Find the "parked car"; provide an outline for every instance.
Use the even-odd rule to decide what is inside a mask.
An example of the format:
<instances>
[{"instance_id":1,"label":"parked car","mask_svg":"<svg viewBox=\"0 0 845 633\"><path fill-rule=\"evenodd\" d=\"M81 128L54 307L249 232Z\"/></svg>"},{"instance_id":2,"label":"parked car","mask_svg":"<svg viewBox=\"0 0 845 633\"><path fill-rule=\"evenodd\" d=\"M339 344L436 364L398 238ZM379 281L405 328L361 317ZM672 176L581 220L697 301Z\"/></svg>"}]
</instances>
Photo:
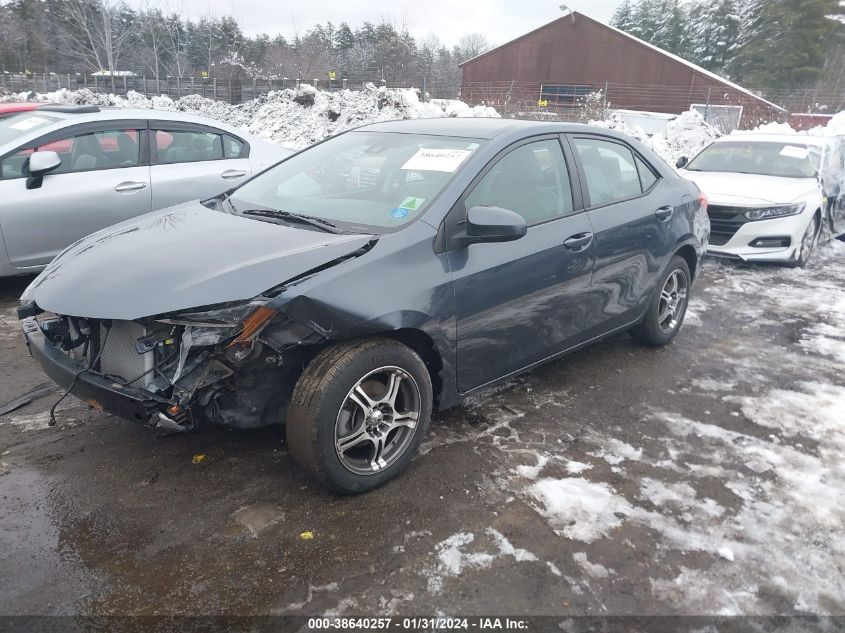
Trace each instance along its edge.
<instances>
[{"instance_id":1,"label":"parked car","mask_svg":"<svg viewBox=\"0 0 845 633\"><path fill-rule=\"evenodd\" d=\"M0 102L0 120L24 112L29 112L48 105L50 105L36 102Z\"/></svg>"},{"instance_id":2,"label":"parked car","mask_svg":"<svg viewBox=\"0 0 845 633\"><path fill-rule=\"evenodd\" d=\"M619 133L588 126L493 119L438 119L379 123L342 134L292 156L224 196L177 206L119 224L85 238L61 254L25 291L19 313L30 351L52 379L94 406L123 417L177 432L212 423L242 428L285 423L291 453L322 482L337 491L360 492L381 485L407 466L427 430L432 410L456 406L464 396L622 330L651 345L667 345L679 332L708 238L709 226L702 194L642 144Z\"/></svg>"},{"instance_id":3,"label":"parked car","mask_svg":"<svg viewBox=\"0 0 845 633\"><path fill-rule=\"evenodd\" d=\"M845 174L845 150L841 138L798 135L737 134L721 137L690 161L683 157L677 162L681 175L695 182L709 198L708 210L712 225L709 253L716 256L747 261L773 261L803 267L809 260L820 236L827 232L835 236L845 232L845 208L842 185Z\"/></svg>"},{"instance_id":4,"label":"parked car","mask_svg":"<svg viewBox=\"0 0 845 633\"><path fill-rule=\"evenodd\" d=\"M53 105L0 120L0 230L0 277L41 271L63 248L83 237L112 224L185 201L218 195L291 153L223 123L178 112Z\"/></svg>"}]
</instances>

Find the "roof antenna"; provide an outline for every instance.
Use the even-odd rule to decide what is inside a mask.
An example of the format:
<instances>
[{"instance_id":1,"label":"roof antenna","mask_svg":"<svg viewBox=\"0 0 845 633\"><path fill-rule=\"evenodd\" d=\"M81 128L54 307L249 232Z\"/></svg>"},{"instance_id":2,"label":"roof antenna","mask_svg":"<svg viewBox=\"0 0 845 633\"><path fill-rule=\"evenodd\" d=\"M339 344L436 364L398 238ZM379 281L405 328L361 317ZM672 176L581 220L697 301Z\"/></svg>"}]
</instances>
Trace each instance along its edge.
<instances>
[{"instance_id":1,"label":"roof antenna","mask_svg":"<svg viewBox=\"0 0 845 633\"><path fill-rule=\"evenodd\" d=\"M568 12L571 18L572 25L573 23L574 25L576 20L575 17L575 12L565 4L561 4L559 7L560 10L564 12Z\"/></svg>"}]
</instances>

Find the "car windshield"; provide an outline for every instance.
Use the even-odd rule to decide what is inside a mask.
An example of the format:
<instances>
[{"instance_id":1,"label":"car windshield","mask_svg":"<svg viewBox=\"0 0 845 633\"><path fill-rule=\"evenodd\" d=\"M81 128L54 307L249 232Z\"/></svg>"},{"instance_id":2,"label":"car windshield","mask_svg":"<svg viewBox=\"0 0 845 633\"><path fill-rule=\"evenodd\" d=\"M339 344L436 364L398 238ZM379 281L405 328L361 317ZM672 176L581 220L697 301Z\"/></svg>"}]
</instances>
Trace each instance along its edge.
<instances>
[{"instance_id":1,"label":"car windshield","mask_svg":"<svg viewBox=\"0 0 845 633\"><path fill-rule=\"evenodd\" d=\"M305 215L329 221L342 229L355 232L389 232L400 228L420 216L450 181L469 157L484 143L480 140L442 136L360 131L343 134L295 155L234 191L229 199L238 213L263 209Z\"/></svg>"},{"instance_id":2,"label":"car windshield","mask_svg":"<svg viewBox=\"0 0 845 633\"><path fill-rule=\"evenodd\" d=\"M0 119L0 147L15 140L22 135L48 126L60 120L55 117L51 117L33 113L22 113L4 119Z\"/></svg>"},{"instance_id":3,"label":"car windshield","mask_svg":"<svg viewBox=\"0 0 845 633\"><path fill-rule=\"evenodd\" d=\"M794 178L813 178L818 171L820 162L820 149L799 143L790 143L747 141L733 141L712 144L691 161L686 169L690 171L713 172L728 172Z\"/></svg>"}]
</instances>

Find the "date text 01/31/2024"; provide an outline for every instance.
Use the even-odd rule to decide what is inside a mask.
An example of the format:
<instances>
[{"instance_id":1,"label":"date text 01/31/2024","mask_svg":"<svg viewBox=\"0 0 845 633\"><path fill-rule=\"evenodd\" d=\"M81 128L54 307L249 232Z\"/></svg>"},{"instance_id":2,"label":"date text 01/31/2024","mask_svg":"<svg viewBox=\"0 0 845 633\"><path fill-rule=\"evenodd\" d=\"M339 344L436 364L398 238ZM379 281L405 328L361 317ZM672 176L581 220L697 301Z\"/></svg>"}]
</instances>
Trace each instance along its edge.
<instances>
[{"instance_id":1,"label":"date text 01/31/2024","mask_svg":"<svg viewBox=\"0 0 845 633\"><path fill-rule=\"evenodd\" d=\"M517 618L483 617L466 618L430 617L407 617L401 618L381 617L350 617L348 618L309 618L307 625L310 630L402 630L408 631L425 630L528 630L527 620Z\"/></svg>"}]
</instances>

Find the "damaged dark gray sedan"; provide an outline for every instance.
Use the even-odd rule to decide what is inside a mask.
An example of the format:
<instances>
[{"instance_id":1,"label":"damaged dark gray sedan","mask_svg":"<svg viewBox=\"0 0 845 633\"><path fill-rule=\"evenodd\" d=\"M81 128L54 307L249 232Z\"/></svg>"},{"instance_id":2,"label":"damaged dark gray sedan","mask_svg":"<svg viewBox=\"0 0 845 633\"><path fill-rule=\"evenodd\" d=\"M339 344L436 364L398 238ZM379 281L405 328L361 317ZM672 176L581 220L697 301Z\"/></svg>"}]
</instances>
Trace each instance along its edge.
<instances>
[{"instance_id":1,"label":"damaged dark gray sedan","mask_svg":"<svg viewBox=\"0 0 845 633\"><path fill-rule=\"evenodd\" d=\"M624 329L649 345L667 344L679 332L709 233L705 201L694 184L682 179L644 145L618 133L586 126L491 119L450 119L379 123L342 134L298 153L221 197L169 208L99 231L64 250L24 293L19 314L31 353L54 381L90 404L121 417L173 431L193 430L207 423L242 428L285 423L291 454L323 483L337 491L360 492L379 486L406 468L423 439L433 411L456 406L467 394Z\"/></svg>"}]
</instances>

